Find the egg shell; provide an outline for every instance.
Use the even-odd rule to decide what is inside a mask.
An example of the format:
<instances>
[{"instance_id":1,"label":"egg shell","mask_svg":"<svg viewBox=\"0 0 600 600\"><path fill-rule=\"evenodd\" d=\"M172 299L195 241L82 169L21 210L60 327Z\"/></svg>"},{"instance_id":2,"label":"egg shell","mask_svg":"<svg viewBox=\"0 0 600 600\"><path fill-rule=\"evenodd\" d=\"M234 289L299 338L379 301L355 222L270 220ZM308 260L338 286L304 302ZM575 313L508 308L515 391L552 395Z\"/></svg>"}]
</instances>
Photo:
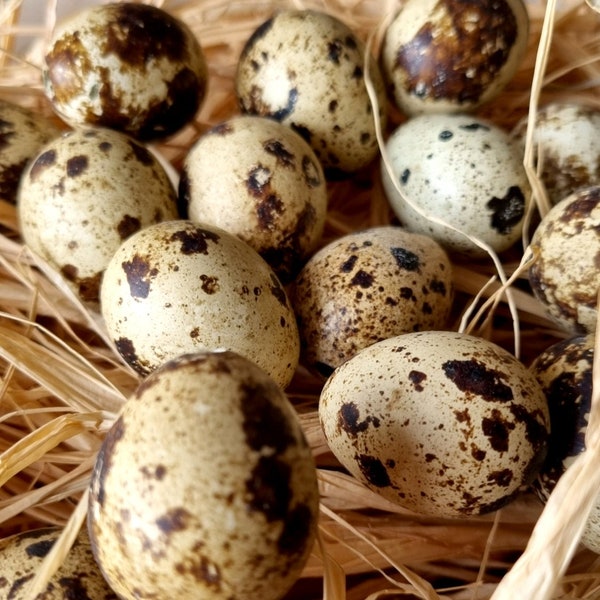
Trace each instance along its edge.
<instances>
[{"instance_id":1,"label":"egg shell","mask_svg":"<svg viewBox=\"0 0 600 600\"><path fill-rule=\"evenodd\" d=\"M96 558L107 579L122 599L153 598L189 598L279 600L298 577L312 548L316 530L319 500L315 465L295 411L278 385L259 367L232 352L190 354L170 361L149 376L132 396L104 440L91 478L88 526Z\"/></svg>"},{"instance_id":2,"label":"egg shell","mask_svg":"<svg viewBox=\"0 0 600 600\"><path fill-rule=\"evenodd\" d=\"M378 154L374 114L364 80L364 65L365 45L346 24L329 14L313 10L282 10L260 25L247 41L239 59L235 81L236 94L243 112L273 118L291 127L302 135L312 147L327 171L350 173L368 165ZM386 121L387 102L383 80L376 61L370 60L369 73L378 99L378 116L384 129Z\"/></svg>"},{"instance_id":3,"label":"egg shell","mask_svg":"<svg viewBox=\"0 0 600 600\"><path fill-rule=\"evenodd\" d=\"M385 147L389 163L382 161L382 178L385 194L393 210L404 226L413 231L431 236L449 251L477 258L486 256L486 250L469 239L467 234L476 238L496 252L502 252L514 245L522 234L523 221L531 196L531 190L522 162L520 147L503 129L484 119L464 114L423 114L411 118L399 126L387 140Z\"/></svg>"},{"instance_id":4,"label":"egg shell","mask_svg":"<svg viewBox=\"0 0 600 600\"><path fill-rule=\"evenodd\" d=\"M180 212L195 221L216 225L241 238L256 250L271 266L284 284L291 281L320 240L324 227L328 200L326 183L321 164L307 142L290 128L271 119L253 116L238 116L217 125L199 138L185 157L179 189Z\"/></svg>"},{"instance_id":5,"label":"egg shell","mask_svg":"<svg viewBox=\"0 0 600 600\"><path fill-rule=\"evenodd\" d=\"M160 8L133 2L112 3L84 8L63 21L55 29L46 49L42 73L45 93L59 116L71 126L93 125L113 128L145 141L164 138L177 132L193 118L203 102L207 87L208 75L206 62L199 42L187 25Z\"/></svg>"},{"instance_id":6,"label":"egg shell","mask_svg":"<svg viewBox=\"0 0 600 600\"><path fill-rule=\"evenodd\" d=\"M120 246L106 268L101 287L101 309L107 329L119 353L142 375L147 375L162 363L180 354L202 350L231 349L254 361L265 370L283 387L290 382L299 361L299 337L295 316L285 290L271 268L248 244L222 229L185 220L175 220L150 226L133 235Z\"/></svg>"},{"instance_id":7,"label":"egg shell","mask_svg":"<svg viewBox=\"0 0 600 600\"><path fill-rule=\"evenodd\" d=\"M61 274L81 299L93 305L97 304L102 273L114 253L123 241L137 231L153 223L177 218L177 194L167 172L158 159L143 144L124 134L105 128L86 128L67 132L44 146L29 164L23 175L17 197L19 225L24 240L28 247L47 261Z\"/></svg>"},{"instance_id":8,"label":"egg shell","mask_svg":"<svg viewBox=\"0 0 600 600\"><path fill-rule=\"evenodd\" d=\"M506 504L534 479L545 457L549 428L548 406L540 386L525 366L507 351L484 339L447 331L427 331L405 334L384 340L367 347L336 369L323 388L319 405L319 417L330 449L346 469L373 491L407 509L431 516L462 517L490 512Z\"/></svg>"},{"instance_id":9,"label":"egg shell","mask_svg":"<svg viewBox=\"0 0 600 600\"><path fill-rule=\"evenodd\" d=\"M46 527L17 534L0 541L0 550L2 567L0 574L0 597L12 600L31 600L31 596L28 592L31 584L38 572L41 564L60 536L61 530L55 527ZM67 599L96 600L117 600L117 596L110 588L104 578L94 558L86 529L81 529L73 545L60 567L51 577L45 590L34 598L38 600L63 600Z\"/></svg>"},{"instance_id":10,"label":"egg shell","mask_svg":"<svg viewBox=\"0 0 600 600\"><path fill-rule=\"evenodd\" d=\"M555 102L542 107L537 111L533 133L533 141L538 162L536 170L545 188L552 206L581 188L600 184L600 111L583 105ZM513 134L524 146L528 121L526 116L514 129Z\"/></svg>"},{"instance_id":11,"label":"egg shell","mask_svg":"<svg viewBox=\"0 0 600 600\"><path fill-rule=\"evenodd\" d=\"M533 362L530 368L545 393L550 411L551 427L547 457L535 482L535 489L540 499L546 503L559 480L570 467L577 456L586 450L586 434L592 402L593 384L593 367L595 343L595 336L589 334L571 337L554 344L542 352ZM596 553L600 553L600 493L589 516L581 538L582 544Z\"/></svg>"},{"instance_id":12,"label":"egg shell","mask_svg":"<svg viewBox=\"0 0 600 600\"><path fill-rule=\"evenodd\" d=\"M17 191L20 179L29 161L34 158L42 147L60 134L60 129L49 119L31 110L4 100L0 100L0 198L12 204L16 204Z\"/></svg>"},{"instance_id":13,"label":"egg shell","mask_svg":"<svg viewBox=\"0 0 600 600\"><path fill-rule=\"evenodd\" d=\"M441 329L446 325L452 304L453 292L452 266L446 252L433 239L393 226L381 226L344 235L322 248L309 259L292 286L291 298L298 320L302 346L303 362L327 376L337 367L367 345L398 334L427 329Z\"/></svg>"},{"instance_id":14,"label":"egg shell","mask_svg":"<svg viewBox=\"0 0 600 600\"><path fill-rule=\"evenodd\" d=\"M381 49L380 61L390 97L399 109L408 115L426 112L464 112L474 110L499 95L516 73L526 52L529 33L529 20L526 7L522 0L483 0L476 2L461 0L407 0L386 29Z\"/></svg>"},{"instance_id":15,"label":"egg shell","mask_svg":"<svg viewBox=\"0 0 600 600\"><path fill-rule=\"evenodd\" d=\"M542 304L549 316L566 331L576 334L595 331L597 314L596 306L600 279L598 268L600 261L600 186L580 189L558 203L544 216L532 236L531 247L535 261L529 269L529 281L534 295Z\"/></svg>"}]
</instances>

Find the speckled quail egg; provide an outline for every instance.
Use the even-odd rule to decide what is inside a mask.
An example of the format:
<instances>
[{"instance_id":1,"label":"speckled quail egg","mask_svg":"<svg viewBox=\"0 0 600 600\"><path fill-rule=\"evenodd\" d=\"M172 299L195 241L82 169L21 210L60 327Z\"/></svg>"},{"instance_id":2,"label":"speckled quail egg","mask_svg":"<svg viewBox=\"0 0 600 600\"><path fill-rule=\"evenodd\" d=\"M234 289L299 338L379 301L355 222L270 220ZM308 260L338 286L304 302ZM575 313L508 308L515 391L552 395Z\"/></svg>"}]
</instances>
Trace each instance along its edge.
<instances>
[{"instance_id":1,"label":"speckled quail egg","mask_svg":"<svg viewBox=\"0 0 600 600\"><path fill-rule=\"evenodd\" d=\"M302 346L303 362L325 375L364 347L382 339L407 332L429 329L441 329L446 325L453 299L452 267L446 252L431 238L393 226L382 226L347 234L329 243L310 258L293 284L291 298L298 320Z\"/></svg>"},{"instance_id":2,"label":"speckled quail egg","mask_svg":"<svg viewBox=\"0 0 600 600\"><path fill-rule=\"evenodd\" d=\"M0 596L9 600L31 600L31 596L28 592L42 562L57 540L61 532L60 528L48 527L25 532L0 540L1 567L0 578ZM108 586L94 558L86 529L82 529L61 566L50 579L47 588L35 599L44 600L63 600L67 599L96 600L117 600L117 596Z\"/></svg>"},{"instance_id":3,"label":"speckled quail egg","mask_svg":"<svg viewBox=\"0 0 600 600\"><path fill-rule=\"evenodd\" d=\"M580 188L600 184L600 111L591 107L568 103L551 103L539 109L536 116L533 137L538 163L537 170L544 185L551 205L555 204ZM524 118L515 128L513 135L524 144L528 119Z\"/></svg>"},{"instance_id":4,"label":"speckled quail egg","mask_svg":"<svg viewBox=\"0 0 600 600\"><path fill-rule=\"evenodd\" d=\"M592 400L592 383L595 340L594 335L588 334L573 337L557 342L542 352L533 362L530 368L545 393L549 407L551 423L551 432L548 448L548 454L534 486L541 500L546 502L560 478L567 470L578 455L586 449L585 437ZM595 552L600 553L600 494L591 513L581 538L582 543Z\"/></svg>"},{"instance_id":5,"label":"speckled quail egg","mask_svg":"<svg viewBox=\"0 0 600 600\"><path fill-rule=\"evenodd\" d=\"M484 0L476 2L461 0L409 0L403 3L398 13L387 27L382 45L380 60L390 95L397 107L409 115L424 112L462 112L472 110L499 95L517 71L527 48L529 29L528 11L523 0Z\"/></svg>"},{"instance_id":6,"label":"speckled quail egg","mask_svg":"<svg viewBox=\"0 0 600 600\"><path fill-rule=\"evenodd\" d=\"M141 3L127 2L114 2L85 8L59 24L53 33L45 53L45 62L42 72L45 92L58 115L72 126L91 125L108 127L122 131L142 140L160 139L175 133L192 119L200 107L206 92L208 76L207 67L200 44L188 26L160 8Z\"/></svg>"},{"instance_id":7,"label":"speckled quail egg","mask_svg":"<svg viewBox=\"0 0 600 600\"><path fill-rule=\"evenodd\" d=\"M598 269L600 258L600 187L582 188L558 203L544 216L532 236L531 247L535 260L529 270L529 281L535 297L542 303L548 315L567 331L574 333L593 332L596 328L598 291L600 284L600 273Z\"/></svg>"},{"instance_id":8,"label":"speckled quail egg","mask_svg":"<svg viewBox=\"0 0 600 600\"><path fill-rule=\"evenodd\" d=\"M184 220L174 220L149 226L127 239L114 254L105 271L101 288L101 308L108 331L122 357L142 375L147 375L165 361L180 354L201 350L231 349L255 362L264 369L283 387L290 382L298 364L300 343L296 320L285 289L268 264L244 241L217 227Z\"/></svg>"},{"instance_id":9,"label":"speckled quail egg","mask_svg":"<svg viewBox=\"0 0 600 600\"><path fill-rule=\"evenodd\" d=\"M509 352L485 339L448 331L426 331L403 334L368 346L335 370L324 386L320 399L319 416L329 447L345 468L368 487L393 502L419 513L443 517L460 517L490 512L506 504L534 479L545 457L550 424L547 403L541 388L529 370Z\"/></svg>"},{"instance_id":10,"label":"speckled quail egg","mask_svg":"<svg viewBox=\"0 0 600 600\"><path fill-rule=\"evenodd\" d=\"M150 224L178 217L176 190L167 172L157 157L139 142L121 133L105 128L72 130L45 145L23 173L17 200L20 230L27 246L46 260L61 274L81 299L93 305L97 304L101 277L105 267L119 245L133 233Z\"/></svg>"},{"instance_id":11,"label":"speckled quail egg","mask_svg":"<svg viewBox=\"0 0 600 600\"><path fill-rule=\"evenodd\" d=\"M146 598L193 598L267 600L281 599L300 574L312 548L316 532L319 499L315 463L293 407L279 387L263 370L234 352L188 354L169 361L151 374L137 389L104 440L91 477L88 525L96 558L110 584L123 600Z\"/></svg>"},{"instance_id":12,"label":"speckled quail egg","mask_svg":"<svg viewBox=\"0 0 600 600\"><path fill-rule=\"evenodd\" d=\"M320 240L324 227L328 200L326 182L320 162L307 142L290 128L271 119L253 116L237 116L217 125L198 139L185 158L179 188L180 213L192 220L216 225L240 237L256 250L271 266L285 284L292 279Z\"/></svg>"},{"instance_id":13,"label":"speckled quail egg","mask_svg":"<svg viewBox=\"0 0 600 600\"><path fill-rule=\"evenodd\" d=\"M298 131L310 144L327 171L352 173L370 163L378 154L374 114L364 81L365 45L347 25L332 15L313 10L282 10L259 26L245 44L239 60L235 83L236 93L243 112L274 118ZM386 97L384 83L377 63L371 59L368 71L378 98L378 116L384 128L386 120Z\"/></svg>"},{"instance_id":14,"label":"speckled quail egg","mask_svg":"<svg viewBox=\"0 0 600 600\"><path fill-rule=\"evenodd\" d=\"M34 158L42 147L60 134L60 129L49 119L26 108L4 100L0 100L0 199L15 204L19 182L22 174L29 161Z\"/></svg>"},{"instance_id":15,"label":"speckled quail egg","mask_svg":"<svg viewBox=\"0 0 600 600\"><path fill-rule=\"evenodd\" d=\"M452 252L479 257L486 255L485 249L471 241L466 234L476 238L496 252L501 252L513 246L522 234L523 221L531 195L530 187L522 162L522 153L517 143L504 130L487 120L463 114L424 114L413 117L398 127L386 142L386 153L389 159L389 170L382 160L382 177L386 197L403 225L413 231L429 235Z\"/></svg>"}]
</instances>

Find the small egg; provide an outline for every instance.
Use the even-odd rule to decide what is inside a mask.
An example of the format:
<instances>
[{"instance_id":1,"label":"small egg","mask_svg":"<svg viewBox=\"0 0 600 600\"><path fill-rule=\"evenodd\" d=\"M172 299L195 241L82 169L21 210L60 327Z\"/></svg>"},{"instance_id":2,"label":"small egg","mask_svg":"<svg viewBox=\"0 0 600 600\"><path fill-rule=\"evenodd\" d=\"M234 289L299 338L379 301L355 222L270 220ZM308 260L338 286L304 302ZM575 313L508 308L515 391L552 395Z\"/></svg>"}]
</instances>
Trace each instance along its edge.
<instances>
[{"instance_id":1,"label":"small egg","mask_svg":"<svg viewBox=\"0 0 600 600\"><path fill-rule=\"evenodd\" d=\"M382 160L382 177L385 194L393 210L403 225L412 231L431 236L449 251L474 257L486 257L486 251L466 236L473 236L496 252L502 252L514 245L521 237L524 217L531 197L531 192L518 145L504 130L487 120L463 114L424 114L413 117L398 127L385 143L390 167Z\"/></svg>"},{"instance_id":2,"label":"small egg","mask_svg":"<svg viewBox=\"0 0 600 600\"><path fill-rule=\"evenodd\" d=\"M166 363L148 377L127 402L122 413L108 433L101 448L91 477L88 525L95 555L107 580L122 600L145 598L209 598L213 600L279 600L299 577L315 541L319 502L315 463L294 409L278 385L261 368L232 352L187 354Z\"/></svg>"},{"instance_id":3,"label":"small egg","mask_svg":"<svg viewBox=\"0 0 600 600\"><path fill-rule=\"evenodd\" d=\"M145 141L164 138L178 131L194 117L204 99L208 78L207 67L200 44L188 26L162 9L141 3L116 2L85 8L59 24L48 43L42 72L45 93L59 116L71 126L93 125L113 128Z\"/></svg>"},{"instance_id":4,"label":"small egg","mask_svg":"<svg viewBox=\"0 0 600 600\"><path fill-rule=\"evenodd\" d=\"M319 418L330 449L345 468L373 491L407 509L430 516L457 517L487 513L504 506L534 480L545 457L550 424L547 403L541 388L529 370L509 352L485 339L448 331L425 331L403 334L368 346L335 370L322 389L319 406Z\"/></svg>"},{"instance_id":5,"label":"small egg","mask_svg":"<svg viewBox=\"0 0 600 600\"><path fill-rule=\"evenodd\" d=\"M23 172L29 161L34 158L42 147L60 134L60 130L52 121L33 111L7 101L0 100L0 199L15 205L19 182Z\"/></svg>"},{"instance_id":6,"label":"small egg","mask_svg":"<svg viewBox=\"0 0 600 600\"><path fill-rule=\"evenodd\" d=\"M244 241L220 228L184 220L174 220L149 226L125 240L112 257L105 271L101 288L101 310L108 331L123 359L142 375L147 375L162 363L180 354L202 350L231 349L262 366L283 388L290 382L298 364L300 343L296 320L285 289L268 264Z\"/></svg>"},{"instance_id":7,"label":"small egg","mask_svg":"<svg viewBox=\"0 0 600 600\"><path fill-rule=\"evenodd\" d=\"M568 103L552 103L540 108L536 115L533 137L538 164L536 168L547 192L550 203L554 205L582 187L600 184L600 111L590 107ZM526 117L514 128L513 135L524 144L528 118Z\"/></svg>"},{"instance_id":8,"label":"small egg","mask_svg":"<svg viewBox=\"0 0 600 600\"><path fill-rule=\"evenodd\" d=\"M59 537L61 530L55 527L47 527L17 534L0 541L0 550L2 567L0 574L0 596L9 600L31 600L31 596L28 592L41 564ZM94 558L86 529L81 529L72 547L59 568L51 577L45 590L35 598L46 600L117 600L117 596L107 584Z\"/></svg>"},{"instance_id":9,"label":"small egg","mask_svg":"<svg viewBox=\"0 0 600 600\"><path fill-rule=\"evenodd\" d=\"M321 249L309 259L292 286L292 301L298 320L304 362L326 376L364 347L382 339L407 332L429 329L440 329L445 326L452 306L453 292L452 266L445 251L433 239L393 226L381 226L344 235Z\"/></svg>"},{"instance_id":10,"label":"small egg","mask_svg":"<svg viewBox=\"0 0 600 600\"><path fill-rule=\"evenodd\" d=\"M60 273L82 300L93 305L97 304L101 277L106 265L120 244L132 234L150 224L178 217L176 190L167 172L157 157L139 142L121 133L105 128L88 128L70 131L48 143L29 164L22 177L17 199L19 223L23 238L28 247L47 261Z\"/></svg>"},{"instance_id":11,"label":"small egg","mask_svg":"<svg viewBox=\"0 0 600 600\"><path fill-rule=\"evenodd\" d=\"M258 27L246 43L239 59L235 82L236 93L243 112L270 117L291 127L303 136L312 147L327 171L350 173L356 171L372 162L378 154L374 113L364 80L365 45L347 25L331 15L316 10L282 10ZM368 71L377 95L379 118L384 129L386 120L386 99L384 83L377 63L372 59Z\"/></svg>"},{"instance_id":12,"label":"small egg","mask_svg":"<svg viewBox=\"0 0 600 600\"><path fill-rule=\"evenodd\" d=\"M407 0L387 27L383 40L380 59L390 96L400 110L409 115L425 112L465 112L475 109L499 95L516 73L526 52L529 32L528 9L522 0L481 0L477 2L458 0Z\"/></svg>"},{"instance_id":13,"label":"small egg","mask_svg":"<svg viewBox=\"0 0 600 600\"><path fill-rule=\"evenodd\" d=\"M549 316L564 329L575 334L595 331L596 327L598 290L600 285L600 274L598 268L600 257L600 185L580 189L558 203L544 216L532 236L531 247L535 261L529 269L529 282L535 297L541 302Z\"/></svg>"},{"instance_id":14,"label":"small egg","mask_svg":"<svg viewBox=\"0 0 600 600\"><path fill-rule=\"evenodd\" d=\"M214 127L198 139L185 158L179 189L180 212L195 221L216 225L241 238L256 250L272 267L284 284L293 278L320 240L324 228L328 198L325 178L319 161L308 143L290 128L274 120L255 116L237 116Z\"/></svg>"}]
</instances>

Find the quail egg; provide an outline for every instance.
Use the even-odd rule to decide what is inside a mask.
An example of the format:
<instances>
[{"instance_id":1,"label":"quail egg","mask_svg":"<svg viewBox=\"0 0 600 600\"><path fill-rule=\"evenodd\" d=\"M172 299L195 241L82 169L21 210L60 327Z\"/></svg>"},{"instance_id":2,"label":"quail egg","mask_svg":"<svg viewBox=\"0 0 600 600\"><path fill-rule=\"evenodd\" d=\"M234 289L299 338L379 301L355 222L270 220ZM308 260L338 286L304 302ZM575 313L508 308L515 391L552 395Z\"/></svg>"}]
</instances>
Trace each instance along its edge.
<instances>
[{"instance_id":1,"label":"quail egg","mask_svg":"<svg viewBox=\"0 0 600 600\"><path fill-rule=\"evenodd\" d=\"M222 229L185 220L174 220L149 226L125 240L112 257L105 271L101 288L101 309L108 332L121 356L142 375L147 375L162 363L178 355L199 350L231 349L255 362L264 369L284 388L291 380L299 361L299 336L295 317L285 289L270 267L248 244Z\"/></svg>"},{"instance_id":2,"label":"quail egg","mask_svg":"<svg viewBox=\"0 0 600 600\"><path fill-rule=\"evenodd\" d=\"M299 576L313 546L317 523L319 500L315 463L293 407L277 384L258 366L231 351L180 356L164 364L147 378L127 402L122 413L105 438L91 476L88 527L95 556L105 576L122 600L145 598L190 598L276 600L282 598Z\"/></svg>"},{"instance_id":3,"label":"quail egg","mask_svg":"<svg viewBox=\"0 0 600 600\"><path fill-rule=\"evenodd\" d=\"M319 416L329 447L344 467L369 488L402 507L423 514L442 517L462 517L490 512L508 503L535 478L545 457L550 424L546 399L540 386L529 370L509 352L485 339L448 331L425 331L403 334L368 346L337 368L325 384L320 398Z\"/></svg>"}]
</instances>

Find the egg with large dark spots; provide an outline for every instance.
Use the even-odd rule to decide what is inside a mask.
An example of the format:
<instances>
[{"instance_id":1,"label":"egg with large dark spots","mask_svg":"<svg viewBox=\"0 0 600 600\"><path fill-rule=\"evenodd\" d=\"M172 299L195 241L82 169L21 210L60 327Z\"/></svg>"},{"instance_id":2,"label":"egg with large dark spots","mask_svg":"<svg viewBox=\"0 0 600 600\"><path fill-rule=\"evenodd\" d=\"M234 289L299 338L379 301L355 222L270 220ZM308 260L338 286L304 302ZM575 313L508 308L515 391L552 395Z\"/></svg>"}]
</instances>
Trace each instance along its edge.
<instances>
[{"instance_id":1,"label":"egg with large dark spots","mask_svg":"<svg viewBox=\"0 0 600 600\"><path fill-rule=\"evenodd\" d=\"M47 527L23 532L4 539L0 541L0 551L2 568L0 574L0 596L9 600L32 600L29 591L42 563L59 538L61 531L58 527ZM73 545L57 571L51 576L45 589L34 598L42 600L62 600L66 599L97 600L117 600L117 596L107 584L94 558L89 537L86 530L82 529L77 536Z\"/></svg>"},{"instance_id":2,"label":"egg with large dark spots","mask_svg":"<svg viewBox=\"0 0 600 600\"><path fill-rule=\"evenodd\" d=\"M102 274L113 254L124 240L139 230L151 224L178 218L176 190L167 171L156 155L151 152L141 143L121 133L105 128L87 128L70 131L45 145L31 161L23 174L17 197L18 214L21 233L27 246L60 273L74 292L91 307L97 308Z\"/></svg>"},{"instance_id":3,"label":"egg with large dark spots","mask_svg":"<svg viewBox=\"0 0 600 600\"><path fill-rule=\"evenodd\" d=\"M369 73L378 99L378 116L374 113L364 80L365 60L365 45L346 24L329 14L313 10L282 10L258 27L245 44L239 60L235 81L236 93L243 112L273 118L293 128L308 141L327 171L351 173L371 163L378 154L375 123L377 117L385 128L386 117L386 95L382 77L375 60L370 61Z\"/></svg>"},{"instance_id":4,"label":"egg with large dark spots","mask_svg":"<svg viewBox=\"0 0 600 600\"><path fill-rule=\"evenodd\" d=\"M298 320L304 363L326 375L366 346L385 338L408 332L430 329L440 329L446 326L452 304L454 287L450 260L442 247L430 238L393 226L381 226L344 235L323 247L308 260L291 287L291 297Z\"/></svg>"},{"instance_id":5,"label":"egg with large dark spots","mask_svg":"<svg viewBox=\"0 0 600 600\"><path fill-rule=\"evenodd\" d=\"M88 524L95 556L111 586L123 600L143 598L192 598L268 600L281 599L299 576L312 548L317 526L319 499L315 463L293 407L277 384L259 367L233 352L188 354L168 362L149 376L127 402L122 414L107 434L92 474Z\"/></svg>"},{"instance_id":6,"label":"egg with large dark spots","mask_svg":"<svg viewBox=\"0 0 600 600\"><path fill-rule=\"evenodd\" d=\"M329 447L344 467L368 487L404 508L432 516L457 517L487 513L504 506L534 480L546 455L550 424L547 402L540 385L523 364L507 351L485 339L447 331L427 331L405 334L384 340L367 347L336 369L324 386L320 399L319 416Z\"/></svg>"},{"instance_id":7,"label":"egg with large dark spots","mask_svg":"<svg viewBox=\"0 0 600 600\"><path fill-rule=\"evenodd\" d=\"M141 3L123 2L88 7L59 23L46 47L43 71L44 90L58 115L71 126L94 125L117 129L143 140L159 139L176 133L194 117L203 102L207 87L208 72L201 46L188 26L162 9Z\"/></svg>"},{"instance_id":8,"label":"egg with large dark spots","mask_svg":"<svg viewBox=\"0 0 600 600\"><path fill-rule=\"evenodd\" d=\"M425 112L461 112L473 110L499 95L516 73L526 52L529 32L528 9L522 0L482 0L477 2L461 0L409 0L405 2L387 27L381 49L381 63L390 97L403 112L410 115Z\"/></svg>"},{"instance_id":9,"label":"egg with large dark spots","mask_svg":"<svg viewBox=\"0 0 600 600\"><path fill-rule=\"evenodd\" d=\"M283 388L291 381L299 361L299 337L295 316L283 285L269 266L246 242L218 227L181 220L174 220L149 226L133 235L118 248L106 268L101 287L101 309L107 329L118 351L128 363L142 375L147 375L162 363L181 354L201 350L230 349L261 365Z\"/></svg>"}]
</instances>

